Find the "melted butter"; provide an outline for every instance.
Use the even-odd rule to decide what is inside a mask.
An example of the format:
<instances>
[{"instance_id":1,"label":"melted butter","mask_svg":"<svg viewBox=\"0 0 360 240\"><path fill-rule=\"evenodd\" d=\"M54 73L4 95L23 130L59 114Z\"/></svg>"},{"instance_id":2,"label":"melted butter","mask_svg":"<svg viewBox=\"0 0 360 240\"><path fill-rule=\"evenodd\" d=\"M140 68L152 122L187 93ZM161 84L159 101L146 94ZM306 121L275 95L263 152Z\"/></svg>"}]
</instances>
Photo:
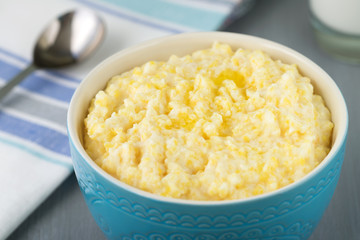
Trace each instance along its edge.
<instances>
[{"instance_id":1,"label":"melted butter","mask_svg":"<svg viewBox=\"0 0 360 240\"><path fill-rule=\"evenodd\" d=\"M224 80L230 80L234 81L234 82L238 88L243 88L245 85L245 79L243 75L240 72L229 69L222 71L214 80L213 78L214 83L218 86L220 86Z\"/></svg>"}]
</instances>

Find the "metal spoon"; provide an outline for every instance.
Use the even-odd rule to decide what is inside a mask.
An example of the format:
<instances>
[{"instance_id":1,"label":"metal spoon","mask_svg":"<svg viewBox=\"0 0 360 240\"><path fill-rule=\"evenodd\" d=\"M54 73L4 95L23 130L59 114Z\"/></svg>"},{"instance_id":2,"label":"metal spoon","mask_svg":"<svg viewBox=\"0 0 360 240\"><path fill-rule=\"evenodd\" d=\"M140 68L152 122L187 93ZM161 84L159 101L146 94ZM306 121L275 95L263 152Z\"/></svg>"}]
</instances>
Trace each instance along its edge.
<instances>
[{"instance_id":1,"label":"metal spoon","mask_svg":"<svg viewBox=\"0 0 360 240\"><path fill-rule=\"evenodd\" d=\"M33 62L25 69L8 82L0 91L0 100L14 87L19 83L28 75L36 69L47 68L57 68L73 64L84 59L97 48L102 41L105 31L105 27L103 21L91 11L82 9L68 12L60 16L48 25L39 37L33 52Z\"/></svg>"}]
</instances>

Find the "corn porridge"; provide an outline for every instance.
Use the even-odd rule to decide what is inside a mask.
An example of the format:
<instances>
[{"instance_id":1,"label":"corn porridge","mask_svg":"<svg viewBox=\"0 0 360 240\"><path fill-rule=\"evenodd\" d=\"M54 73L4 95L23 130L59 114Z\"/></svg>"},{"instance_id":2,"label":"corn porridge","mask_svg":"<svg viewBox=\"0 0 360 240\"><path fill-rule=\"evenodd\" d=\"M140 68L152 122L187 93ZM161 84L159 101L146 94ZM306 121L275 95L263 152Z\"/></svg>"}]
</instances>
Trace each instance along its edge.
<instances>
[{"instance_id":1,"label":"corn porridge","mask_svg":"<svg viewBox=\"0 0 360 240\"><path fill-rule=\"evenodd\" d=\"M151 61L113 78L109 81L105 90L99 92L90 104L88 115L85 120L84 146L89 156L103 169L121 181L137 188L159 195L175 198L199 200L218 200L241 199L269 192L278 189L302 178L319 164L329 152L333 125L330 114L321 97L315 94L309 78L303 76L299 73L296 65L285 64L278 60L272 60L265 52L242 49L232 50L229 45L215 42L211 48L197 51L183 57L171 56L167 62Z\"/></svg>"}]
</instances>

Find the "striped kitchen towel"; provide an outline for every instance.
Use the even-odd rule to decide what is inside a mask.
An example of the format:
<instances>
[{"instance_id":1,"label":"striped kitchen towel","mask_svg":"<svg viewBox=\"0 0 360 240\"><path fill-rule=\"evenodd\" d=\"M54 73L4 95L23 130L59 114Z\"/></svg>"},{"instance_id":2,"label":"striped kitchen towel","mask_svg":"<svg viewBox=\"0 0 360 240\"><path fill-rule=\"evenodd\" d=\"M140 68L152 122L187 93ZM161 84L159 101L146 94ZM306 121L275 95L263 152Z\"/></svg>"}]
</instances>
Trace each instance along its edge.
<instances>
[{"instance_id":1,"label":"striped kitchen towel","mask_svg":"<svg viewBox=\"0 0 360 240\"><path fill-rule=\"evenodd\" d=\"M207 31L219 29L250 7L252 0L66 0L14 0L0 2L0 86L4 84L29 64L32 58L32 48L38 35L49 21L60 14L75 8L87 8L97 12L103 19L107 26L107 35L101 48L89 59L75 66L59 70L38 70L28 77L7 96L0 103L0 227L0 239L4 239L72 172L72 167L66 130L66 114L69 102L75 89L87 72L105 58L122 49L139 42L166 35L190 31Z\"/></svg>"}]
</instances>

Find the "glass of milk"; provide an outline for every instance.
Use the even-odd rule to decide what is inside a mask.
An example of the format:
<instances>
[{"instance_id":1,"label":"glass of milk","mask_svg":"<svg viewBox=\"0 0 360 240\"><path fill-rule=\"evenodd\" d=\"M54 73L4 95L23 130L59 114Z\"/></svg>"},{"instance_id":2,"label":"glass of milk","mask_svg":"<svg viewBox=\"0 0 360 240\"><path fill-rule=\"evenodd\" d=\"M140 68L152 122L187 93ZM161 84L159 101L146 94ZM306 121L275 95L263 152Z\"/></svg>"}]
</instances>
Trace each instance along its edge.
<instances>
[{"instance_id":1,"label":"glass of milk","mask_svg":"<svg viewBox=\"0 0 360 240\"><path fill-rule=\"evenodd\" d=\"M316 39L321 47L332 55L339 58L353 62L360 63L360 0L309 0L309 4L311 13L311 23L314 29Z\"/></svg>"}]
</instances>

